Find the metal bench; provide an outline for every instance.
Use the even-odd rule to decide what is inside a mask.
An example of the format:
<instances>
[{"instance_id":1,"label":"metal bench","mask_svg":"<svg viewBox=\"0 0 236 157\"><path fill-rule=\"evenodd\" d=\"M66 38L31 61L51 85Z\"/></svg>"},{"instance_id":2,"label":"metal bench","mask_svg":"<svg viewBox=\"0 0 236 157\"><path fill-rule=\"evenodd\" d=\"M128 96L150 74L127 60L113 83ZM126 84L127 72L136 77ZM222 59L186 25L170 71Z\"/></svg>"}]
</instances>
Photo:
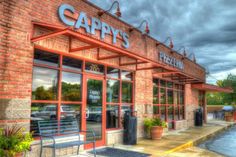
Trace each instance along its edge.
<instances>
[{"instance_id":1,"label":"metal bench","mask_svg":"<svg viewBox=\"0 0 236 157\"><path fill-rule=\"evenodd\" d=\"M74 146L78 146L77 152L77 156L79 153L79 149L81 145L83 145L91 143L93 144L93 147L94 157L96 157L96 153L95 144L96 140L95 139L95 133L92 131L83 131L79 129L77 120L75 119L70 119L66 120L59 120L61 121L55 120L50 120L38 121L38 126L41 143L40 156L41 157L42 157L43 148L49 148L53 149L53 156L55 157L56 155L56 149L70 147ZM92 140L81 140L80 133L82 132L87 133L92 135Z\"/></svg>"}]
</instances>

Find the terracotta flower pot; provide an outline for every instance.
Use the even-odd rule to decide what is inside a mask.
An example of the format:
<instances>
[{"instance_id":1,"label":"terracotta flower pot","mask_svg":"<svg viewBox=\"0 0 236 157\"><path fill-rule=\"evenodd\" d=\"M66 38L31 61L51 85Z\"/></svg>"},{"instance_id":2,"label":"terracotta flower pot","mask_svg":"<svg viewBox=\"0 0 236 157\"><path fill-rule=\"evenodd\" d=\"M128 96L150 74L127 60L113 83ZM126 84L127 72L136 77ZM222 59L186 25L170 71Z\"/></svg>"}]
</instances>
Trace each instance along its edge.
<instances>
[{"instance_id":1,"label":"terracotta flower pot","mask_svg":"<svg viewBox=\"0 0 236 157\"><path fill-rule=\"evenodd\" d=\"M17 153L16 152L15 157L23 157L23 152L19 153Z\"/></svg>"},{"instance_id":2,"label":"terracotta flower pot","mask_svg":"<svg viewBox=\"0 0 236 157\"><path fill-rule=\"evenodd\" d=\"M150 130L151 136L151 137L153 140L160 139L161 139L163 132L163 127L159 126L155 126L151 127L151 132Z\"/></svg>"}]
</instances>

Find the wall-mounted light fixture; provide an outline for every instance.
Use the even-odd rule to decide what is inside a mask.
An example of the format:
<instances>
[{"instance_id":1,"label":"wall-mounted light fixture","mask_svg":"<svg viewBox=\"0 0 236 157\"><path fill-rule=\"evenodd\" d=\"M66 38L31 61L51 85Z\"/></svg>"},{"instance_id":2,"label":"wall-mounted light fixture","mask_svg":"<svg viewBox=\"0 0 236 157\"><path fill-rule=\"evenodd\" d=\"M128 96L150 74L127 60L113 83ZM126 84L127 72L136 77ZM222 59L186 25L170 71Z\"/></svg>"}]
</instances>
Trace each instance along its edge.
<instances>
[{"instance_id":1,"label":"wall-mounted light fixture","mask_svg":"<svg viewBox=\"0 0 236 157\"><path fill-rule=\"evenodd\" d=\"M102 10L98 11L97 15L98 13L98 16L102 17L101 16L105 13L111 11L111 10L116 3L117 7L115 14L117 17L121 17L120 6L118 1L114 1L111 6L108 10Z\"/></svg>"},{"instance_id":2,"label":"wall-mounted light fixture","mask_svg":"<svg viewBox=\"0 0 236 157\"><path fill-rule=\"evenodd\" d=\"M172 38L171 37L167 37L165 41L162 43L164 44L169 40L170 41L169 46L172 50L174 46L172 40Z\"/></svg>"},{"instance_id":3,"label":"wall-mounted light fixture","mask_svg":"<svg viewBox=\"0 0 236 157\"><path fill-rule=\"evenodd\" d=\"M192 51L191 55L190 53L188 57L189 59L192 55L193 57L192 58L193 62L197 63L196 62L196 58L194 53Z\"/></svg>"},{"instance_id":4,"label":"wall-mounted light fixture","mask_svg":"<svg viewBox=\"0 0 236 157\"><path fill-rule=\"evenodd\" d=\"M187 54L184 46L182 46L176 51L179 52L182 48L184 50L182 56L183 54L183 60L187 55Z\"/></svg>"},{"instance_id":5,"label":"wall-mounted light fixture","mask_svg":"<svg viewBox=\"0 0 236 157\"><path fill-rule=\"evenodd\" d=\"M145 32L147 34L151 33L150 32L147 20L143 20L139 26L137 27L136 28L136 29L140 29L144 23L146 23ZM135 28L134 27L130 27L129 30L129 32L132 32Z\"/></svg>"}]
</instances>

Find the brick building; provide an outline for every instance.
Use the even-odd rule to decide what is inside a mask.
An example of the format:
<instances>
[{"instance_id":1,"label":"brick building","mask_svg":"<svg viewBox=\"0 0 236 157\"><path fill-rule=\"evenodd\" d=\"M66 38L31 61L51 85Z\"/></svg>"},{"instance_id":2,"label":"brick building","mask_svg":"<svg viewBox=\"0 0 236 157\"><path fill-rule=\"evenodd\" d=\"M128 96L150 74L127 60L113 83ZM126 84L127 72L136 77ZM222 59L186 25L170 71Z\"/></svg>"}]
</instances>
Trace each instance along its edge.
<instances>
[{"instance_id":1,"label":"brick building","mask_svg":"<svg viewBox=\"0 0 236 157\"><path fill-rule=\"evenodd\" d=\"M188 128L194 125L194 110L201 105L206 113L205 90L223 90L205 84L205 69L197 63L162 43L121 20L117 17L84 0L50 0L44 1L36 0L32 1L22 0L2 0L0 6L0 91L0 126L16 124L25 126L28 130L35 131L34 135L36 139L35 152L37 145L37 131L34 126L38 120L47 119L62 119L71 116L76 117L81 129L94 129L97 134L98 146L122 142L123 115L125 111L135 111L138 119L138 137L143 137L143 119L147 117L158 116L167 121L170 129Z\"/></svg>"}]
</instances>

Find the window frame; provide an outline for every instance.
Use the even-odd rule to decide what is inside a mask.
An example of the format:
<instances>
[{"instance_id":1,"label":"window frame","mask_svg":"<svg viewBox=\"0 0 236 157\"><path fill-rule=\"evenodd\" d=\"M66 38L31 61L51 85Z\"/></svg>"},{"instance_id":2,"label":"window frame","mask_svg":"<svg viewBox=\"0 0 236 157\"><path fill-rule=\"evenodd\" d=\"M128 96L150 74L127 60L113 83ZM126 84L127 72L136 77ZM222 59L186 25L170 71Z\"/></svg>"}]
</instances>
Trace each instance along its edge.
<instances>
[{"instance_id":1,"label":"window frame","mask_svg":"<svg viewBox=\"0 0 236 157\"><path fill-rule=\"evenodd\" d=\"M156 95L153 95L153 110L155 106L157 106L159 110L157 115L153 112L154 117L158 117L162 118L162 114L161 109L163 107L165 107L165 116L163 120L164 120L169 123L172 123L178 120L184 120L185 118L185 113L184 115L185 109L185 98L184 100L185 95L184 84L179 83L172 81L159 78L153 77L153 92L154 90L154 86L156 87L158 92L157 93ZM173 100L173 104L169 104L168 101L168 91L172 91ZM168 108L171 106L173 106L173 119L169 119L168 116L169 118ZM165 102L163 105L161 102L161 89L164 89L165 95ZM184 103L180 104L181 100L180 102L181 93L183 93L183 102ZM183 114L181 118L180 109L183 108ZM172 83L172 87L168 87L168 83ZM154 99L157 99L157 103L154 103ZM177 92L177 96L175 98L175 92ZM165 85L161 84L161 83L165 82ZM177 111L178 113L175 112Z\"/></svg>"},{"instance_id":2,"label":"window frame","mask_svg":"<svg viewBox=\"0 0 236 157\"><path fill-rule=\"evenodd\" d=\"M31 105L35 103L46 104L44 105L51 104L56 104L57 110L57 120L60 120L61 114L61 110L60 112L61 105L79 105L81 110L81 112L80 116L82 115L84 103L85 86L83 80L84 82L84 77L89 76L97 76L103 78L105 81L105 88L107 88L107 80L109 79L114 80L118 80L119 82L119 101L114 103L112 102L107 102L106 93L104 93L105 97L104 95L105 100L104 101L105 105L102 109L106 111L106 106L109 105L118 105L119 111L119 113L118 128L111 128L107 129L105 123L105 131L114 130L118 130L123 129L122 125L121 114L121 109L123 104L127 105L131 107L131 112L133 112L134 106L134 88L135 74L133 71L111 65L105 63L101 63L98 61L94 61L73 55L69 54L65 54L65 53L50 49L45 48L40 46L35 46L34 48L34 52L37 50L44 51L44 52L58 55L58 66L52 66L44 64L41 64L33 62L33 68L35 67L39 67L57 70L58 72L57 85L58 83L57 96L57 100L33 100L32 97L32 92L31 95ZM80 74L81 76L81 97L82 97L81 101L63 101L62 98L62 74L63 72L67 72L75 74ZM132 102L128 103L122 103L122 83L123 81L132 83L132 92L131 99L132 97ZM82 62L82 66L81 70L76 70L63 67L63 59L64 57L73 59L78 60ZM86 62L97 64L104 66L104 74L96 74L89 72L86 71L85 66ZM118 78L114 78L107 76L107 69L108 67L118 69L119 71L119 76ZM131 72L132 76L132 80L122 80L121 78L121 74L122 70L129 72ZM82 120L80 126L82 126Z\"/></svg>"}]
</instances>

